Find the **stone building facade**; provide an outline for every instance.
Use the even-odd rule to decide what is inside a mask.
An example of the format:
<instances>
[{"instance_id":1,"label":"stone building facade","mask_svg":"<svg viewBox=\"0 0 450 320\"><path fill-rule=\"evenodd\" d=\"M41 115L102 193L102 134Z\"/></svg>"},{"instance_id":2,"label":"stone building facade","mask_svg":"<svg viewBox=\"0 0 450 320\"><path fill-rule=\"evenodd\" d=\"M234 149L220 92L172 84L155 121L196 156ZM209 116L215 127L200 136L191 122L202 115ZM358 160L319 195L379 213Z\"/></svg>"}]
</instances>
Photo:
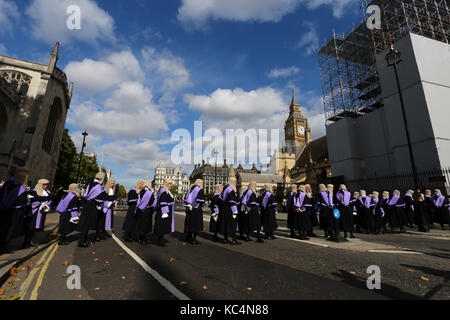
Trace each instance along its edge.
<instances>
[{"instance_id":1,"label":"stone building facade","mask_svg":"<svg viewBox=\"0 0 450 320\"><path fill-rule=\"evenodd\" d=\"M56 171L63 131L72 96L73 84L69 87L65 73L57 67L59 43L56 43L47 65L37 63L0 55L0 179L9 177L13 172L15 168L22 167L29 169L29 180L34 183L41 178L45 178L53 182Z\"/></svg>"},{"instance_id":2,"label":"stone building facade","mask_svg":"<svg viewBox=\"0 0 450 320\"><path fill-rule=\"evenodd\" d=\"M160 163L155 170L155 175L153 181L154 186L155 190L159 190L164 184L165 180L169 179L173 180L174 184L178 187L178 193L184 196L188 192L190 185L190 183L188 175L182 172L180 167L174 168L167 168L164 163Z\"/></svg>"}]
</instances>

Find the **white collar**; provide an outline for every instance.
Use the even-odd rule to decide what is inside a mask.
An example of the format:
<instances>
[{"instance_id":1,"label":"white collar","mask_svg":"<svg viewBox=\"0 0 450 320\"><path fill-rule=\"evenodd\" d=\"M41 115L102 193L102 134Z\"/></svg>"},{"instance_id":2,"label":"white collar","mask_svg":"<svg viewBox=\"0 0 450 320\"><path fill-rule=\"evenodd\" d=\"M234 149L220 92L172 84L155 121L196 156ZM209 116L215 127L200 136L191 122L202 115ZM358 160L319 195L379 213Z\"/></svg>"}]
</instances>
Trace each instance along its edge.
<instances>
[{"instance_id":1,"label":"white collar","mask_svg":"<svg viewBox=\"0 0 450 320\"><path fill-rule=\"evenodd\" d=\"M46 197L49 195L46 191L47 190L43 190L43 196Z\"/></svg>"}]
</instances>

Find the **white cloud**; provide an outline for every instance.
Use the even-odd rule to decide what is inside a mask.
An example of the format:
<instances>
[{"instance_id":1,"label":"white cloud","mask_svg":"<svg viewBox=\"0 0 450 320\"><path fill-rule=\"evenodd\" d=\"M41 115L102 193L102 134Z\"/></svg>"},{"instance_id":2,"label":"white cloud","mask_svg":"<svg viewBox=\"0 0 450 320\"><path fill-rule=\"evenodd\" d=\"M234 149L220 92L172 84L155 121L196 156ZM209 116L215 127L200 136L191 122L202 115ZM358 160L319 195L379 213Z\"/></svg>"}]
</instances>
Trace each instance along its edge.
<instances>
[{"instance_id":1,"label":"white cloud","mask_svg":"<svg viewBox=\"0 0 450 320\"><path fill-rule=\"evenodd\" d=\"M20 14L17 6L14 2L5 0L0 0L0 33L11 31L13 26L13 23L18 20Z\"/></svg>"},{"instance_id":2,"label":"white cloud","mask_svg":"<svg viewBox=\"0 0 450 320\"><path fill-rule=\"evenodd\" d=\"M26 10L26 14L31 18L31 33L37 39L49 42L61 41L63 44L74 39L91 43L95 43L100 40L105 41L115 41L114 28L114 20L111 15L97 5L96 1L92 0L34 0ZM71 5L76 5L80 7L81 11L81 30L68 30L66 22L70 15L67 12L67 8Z\"/></svg>"},{"instance_id":3,"label":"white cloud","mask_svg":"<svg viewBox=\"0 0 450 320\"><path fill-rule=\"evenodd\" d=\"M206 127L223 129L228 128L280 128L280 121L285 115L287 108L282 96L282 92L270 87L266 87L250 91L245 91L239 88L233 90L225 89L218 89L208 96L204 95L196 95L188 94L184 96L185 103L188 103L189 109L197 111L201 113L201 119L206 122Z\"/></svg>"},{"instance_id":4,"label":"white cloud","mask_svg":"<svg viewBox=\"0 0 450 320\"><path fill-rule=\"evenodd\" d=\"M309 22L305 22L306 27L310 30L309 31L303 34L300 40L297 45L298 48L301 48L305 50L306 55L310 55L316 53L319 48L319 36L317 32L317 28L313 23Z\"/></svg>"},{"instance_id":5,"label":"white cloud","mask_svg":"<svg viewBox=\"0 0 450 320\"><path fill-rule=\"evenodd\" d=\"M334 16L338 17L342 17L344 11L349 5L357 3L357 0L244 0L182 0L182 4L178 11L178 20L183 23L194 27L195 28L200 28L205 25L208 20L225 20L245 22L249 21L264 22L278 22L286 15L295 11L301 3L310 9L315 9L322 5L327 5L332 7Z\"/></svg>"},{"instance_id":6,"label":"white cloud","mask_svg":"<svg viewBox=\"0 0 450 320\"><path fill-rule=\"evenodd\" d=\"M139 163L145 164L151 162L151 161L167 159L169 158L168 154L161 152L156 142L148 139L145 139L140 141L131 143L125 140L119 140L109 143L103 145L103 149L110 157L115 159L119 164L133 164L135 165Z\"/></svg>"},{"instance_id":7,"label":"white cloud","mask_svg":"<svg viewBox=\"0 0 450 320\"><path fill-rule=\"evenodd\" d=\"M300 70L299 68L295 66L290 66L292 67L284 68L277 68L270 71L267 75L268 77L273 79L287 77L294 75L300 72Z\"/></svg>"},{"instance_id":8,"label":"white cloud","mask_svg":"<svg viewBox=\"0 0 450 320\"><path fill-rule=\"evenodd\" d=\"M85 59L81 62L73 61L68 64L64 70L70 80L74 82L77 89L79 88L87 93L92 94L109 89L123 82L132 80L143 81L145 77L145 75L140 66L139 62L130 50L125 50L120 52L111 54L102 61L97 61L89 59Z\"/></svg>"},{"instance_id":9,"label":"white cloud","mask_svg":"<svg viewBox=\"0 0 450 320\"><path fill-rule=\"evenodd\" d=\"M178 91L191 85L190 80L190 73L186 68L183 59L174 55L169 50L165 50L158 52L155 48L147 47L141 51L143 60L143 64L146 70L156 75L161 80L162 84L160 88L162 95L160 102L161 103L169 104L174 102L175 96Z\"/></svg>"},{"instance_id":10,"label":"white cloud","mask_svg":"<svg viewBox=\"0 0 450 320\"><path fill-rule=\"evenodd\" d=\"M148 169L138 168L129 168L125 173L130 176L137 177L144 177L149 176L150 172Z\"/></svg>"}]
</instances>

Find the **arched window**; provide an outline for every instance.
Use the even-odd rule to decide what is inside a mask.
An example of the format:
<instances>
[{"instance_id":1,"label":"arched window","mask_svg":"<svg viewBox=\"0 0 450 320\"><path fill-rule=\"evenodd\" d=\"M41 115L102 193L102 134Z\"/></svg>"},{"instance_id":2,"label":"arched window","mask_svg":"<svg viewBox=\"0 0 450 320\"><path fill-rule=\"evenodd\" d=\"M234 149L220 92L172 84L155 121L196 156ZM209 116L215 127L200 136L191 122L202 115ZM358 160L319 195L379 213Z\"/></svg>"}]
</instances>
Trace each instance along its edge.
<instances>
[{"instance_id":1,"label":"arched window","mask_svg":"<svg viewBox=\"0 0 450 320\"><path fill-rule=\"evenodd\" d=\"M59 98L55 98L50 111L48 119L47 126L45 133L42 147L46 152L51 153L55 133L57 124L60 117L62 107L61 106L61 101Z\"/></svg>"}]
</instances>

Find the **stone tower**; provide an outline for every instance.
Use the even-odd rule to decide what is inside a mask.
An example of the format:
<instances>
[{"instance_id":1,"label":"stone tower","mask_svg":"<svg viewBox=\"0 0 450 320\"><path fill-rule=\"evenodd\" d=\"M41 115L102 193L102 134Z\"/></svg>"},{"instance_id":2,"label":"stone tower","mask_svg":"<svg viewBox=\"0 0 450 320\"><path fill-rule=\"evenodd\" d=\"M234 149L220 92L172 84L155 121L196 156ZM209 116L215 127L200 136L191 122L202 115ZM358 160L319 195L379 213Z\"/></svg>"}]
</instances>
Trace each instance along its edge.
<instances>
[{"instance_id":1,"label":"stone tower","mask_svg":"<svg viewBox=\"0 0 450 320\"><path fill-rule=\"evenodd\" d=\"M292 101L291 101L289 117L286 121L285 126L285 140L288 153L293 153L295 154L302 149L311 142L311 131L309 127L307 119L302 115L301 108L295 97L295 92L293 89Z\"/></svg>"},{"instance_id":2,"label":"stone tower","mask_svg":"<svg viewBox=\"0 0 450 320\"><path fill-rule=\"evenodd\" d=\"M53 182L57 166L61 142L67 114L71 101L73 85L68 86L67 77L57 66L59 51L59 43L56 44L50 55L49 63L45 65L0 55L0 179L4 179L11 175L14 169L18 167L24 167L30 170L29 180L34 184L41 178L45 178Z\"/></svg>"}]
</instances>

